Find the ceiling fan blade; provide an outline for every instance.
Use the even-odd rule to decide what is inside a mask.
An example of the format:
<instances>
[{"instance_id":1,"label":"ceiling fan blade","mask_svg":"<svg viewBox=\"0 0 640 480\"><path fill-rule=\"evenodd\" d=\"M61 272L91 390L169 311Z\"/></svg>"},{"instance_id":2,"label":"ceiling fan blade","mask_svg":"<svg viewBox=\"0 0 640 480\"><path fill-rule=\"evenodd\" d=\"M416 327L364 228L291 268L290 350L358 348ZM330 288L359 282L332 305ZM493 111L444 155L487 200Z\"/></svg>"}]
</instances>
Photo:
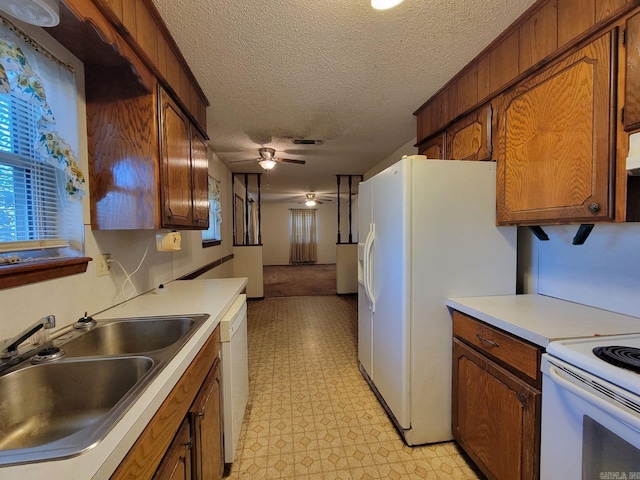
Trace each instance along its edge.
<instances>
[{"instance_id":1,"label":"ceiling fan blade","mask_svg":"<svg viewBox=\"0 0 640 480\"><path fill-rule=\"evenodd\" d=\"M277 162L286 163L290 163L303 165L307 162L303 160L290 159L282 158L276 158L275 161Z\"/></svg>"},{"instance_id":2,"label":"ceiling fan blade","mask_svg":"<svg viewBox=\"0 0 640 480\"><path fill-rule=\"evenodd\" d=\"M252 162L252 161L254 162L256 161L255 157L254 159L250 159L236 160L232 160L225 163L229 164L235 163Z\"/></svg>"}]
</instances>

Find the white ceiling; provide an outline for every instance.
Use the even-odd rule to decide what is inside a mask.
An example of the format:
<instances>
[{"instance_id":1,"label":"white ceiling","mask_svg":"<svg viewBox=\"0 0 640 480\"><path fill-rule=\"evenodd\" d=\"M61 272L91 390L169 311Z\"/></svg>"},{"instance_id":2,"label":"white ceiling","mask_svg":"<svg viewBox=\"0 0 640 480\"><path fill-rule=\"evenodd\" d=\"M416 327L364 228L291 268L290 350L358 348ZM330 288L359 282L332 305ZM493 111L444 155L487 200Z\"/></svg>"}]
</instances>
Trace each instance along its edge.
<instances>
[{"instance_id":1,"label":"white ceiling","mask_svg":"<svg viewBox=\"0 0 640 480\"><path fill-rule=\"evenodd\" d=\"M375 11L367 0L153 0L211 104L208 110L208 130L211 148L223 162L258 158L258 147L265 146L276 148L276 156L305 160L307 165L279 164L263 180L263 194L327 193L336 191L336 174L362 174L415 137L416 123L412 113L532 4L534 0L406 0L399 6L387 11ZM235 172L262 172L256 161L228 165ZM302 146L291 143L294 138L321 139L325 144Z\"/></svg>"}]
</instances>

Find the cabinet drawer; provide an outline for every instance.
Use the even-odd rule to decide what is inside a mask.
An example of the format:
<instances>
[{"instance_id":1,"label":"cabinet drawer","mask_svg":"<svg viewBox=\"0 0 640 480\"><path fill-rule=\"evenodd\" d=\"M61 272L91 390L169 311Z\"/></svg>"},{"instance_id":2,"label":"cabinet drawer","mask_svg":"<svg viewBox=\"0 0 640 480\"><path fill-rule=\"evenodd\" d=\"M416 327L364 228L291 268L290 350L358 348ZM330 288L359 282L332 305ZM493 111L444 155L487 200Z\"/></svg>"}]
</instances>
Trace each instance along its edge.
<instances>
[{"instance_id":1,"label":"cabinet drawer","mask_svg":"<svg viewBox=\"0 0 640 480\"><path fill-rule=\"evenodd\" d=\"M540 349L500 330L478 321L458 311L453 311L453 331L454 335L494 358L499 360L537 382L540 382Z\"/></svg>"}]
</instances>

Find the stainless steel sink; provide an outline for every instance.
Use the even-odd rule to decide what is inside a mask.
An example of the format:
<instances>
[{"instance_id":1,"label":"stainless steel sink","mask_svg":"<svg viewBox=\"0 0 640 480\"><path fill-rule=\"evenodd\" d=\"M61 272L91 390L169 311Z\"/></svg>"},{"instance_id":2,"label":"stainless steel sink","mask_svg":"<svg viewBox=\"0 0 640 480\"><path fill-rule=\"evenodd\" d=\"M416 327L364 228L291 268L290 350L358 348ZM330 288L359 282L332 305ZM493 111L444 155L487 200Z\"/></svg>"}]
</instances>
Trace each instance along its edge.
<instances>
[{"instance_id":1,"label":"stainless steel sink","mask_svg":"<svg viewBox=\"0 0 640 480\"><path fill-rule=\"evenodd\" d=\"M68 356L86 356L134 354L155 351L169 346L184 337L197 322L193 317L150 317L135 319L121 319L101 321L94 328L79 336L65 343L61 347Z\"/></svg>"},{"instance_id":2,"label":"stainless steel sink","mask_svg":"<svg viewBox=\"0 0 640 480\"><path fill-rule=\"evenodd\" d=\"M126 318L100 321L90 330L73 332L54 340L54 344L67 352L67 356L52 363L30 365L29 358L0 374L0 466L61 458L77 455L94 446L108 433L206 319L208 315Z\"/></svg>"},{"instance_id":3,"label":"stainless steel sink","mask_svg":"<svg viewBox=\"0 0 640 480\"><path fill-rule=\"evenodd\" d=\"M93 359L78 361L67 361L26 367L0 377L0 389L2 396L0 411L0 450L28 448L52 442L73 434L103 419L115 405L122 400L153 366L153 359L146 357L125 357L123 358Z\"/></svg>"}]
</instances>

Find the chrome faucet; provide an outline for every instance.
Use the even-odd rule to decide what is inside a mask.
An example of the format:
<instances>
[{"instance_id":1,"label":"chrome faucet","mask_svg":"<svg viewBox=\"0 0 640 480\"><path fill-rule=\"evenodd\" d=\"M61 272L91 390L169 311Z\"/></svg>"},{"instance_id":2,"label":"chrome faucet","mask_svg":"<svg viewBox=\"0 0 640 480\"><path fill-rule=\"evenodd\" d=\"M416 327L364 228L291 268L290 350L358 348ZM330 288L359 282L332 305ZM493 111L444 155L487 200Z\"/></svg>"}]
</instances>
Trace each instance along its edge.
<instances>
[{"instance_id":1,"label":"chrome faucet","mask_svg":"<svg viewBox=\"0 0 640 480\"><path fill-rule=\"evenodd\" d=\"M39 321L35 323L14 337L0 341L0 359L7 359L15 357L18 352L18 346L41 329L51 329L55 327L56 323L54 315L47 315L42 317Z\"/></svg>"}]
</instances>

